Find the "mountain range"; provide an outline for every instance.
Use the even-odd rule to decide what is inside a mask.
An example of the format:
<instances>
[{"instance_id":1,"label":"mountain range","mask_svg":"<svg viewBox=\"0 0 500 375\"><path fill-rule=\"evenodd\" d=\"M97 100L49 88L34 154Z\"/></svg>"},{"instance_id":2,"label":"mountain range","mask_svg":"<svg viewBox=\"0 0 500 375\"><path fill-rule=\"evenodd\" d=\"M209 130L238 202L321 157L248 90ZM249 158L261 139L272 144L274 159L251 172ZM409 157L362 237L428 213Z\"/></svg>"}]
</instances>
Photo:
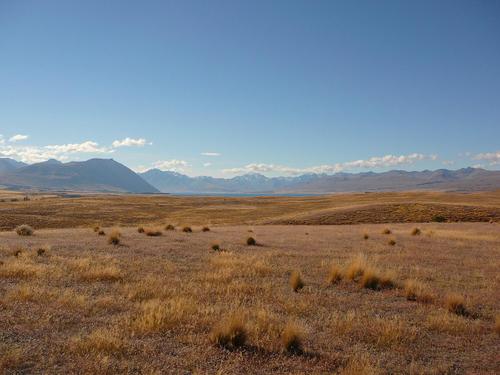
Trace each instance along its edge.
<instances>
[{"instance_id":1,"label":"mountain range","mask_svg":"<svg viewBox=\"0 0 500 375\"><path fill-rule=\"evenodd\" d=\"M21 190L70 191L128 193L158 193L209 194L276 194L390 191L421 190L474 191L495 190L500 188L500 171L491 171L478 168L464 168L456 170L441 169L437 170L411 171L394 170L380 173L368 172L360 173L308 174L292 177L269 177L254 173L225 179L205 176L191 177L175 172L152 169L139 174L112 159L91 159L86 161L64 163L52 159L41 163L27 164L7 158L0 158L0 185L6 188Z\"/></svg>"}]
</instances>

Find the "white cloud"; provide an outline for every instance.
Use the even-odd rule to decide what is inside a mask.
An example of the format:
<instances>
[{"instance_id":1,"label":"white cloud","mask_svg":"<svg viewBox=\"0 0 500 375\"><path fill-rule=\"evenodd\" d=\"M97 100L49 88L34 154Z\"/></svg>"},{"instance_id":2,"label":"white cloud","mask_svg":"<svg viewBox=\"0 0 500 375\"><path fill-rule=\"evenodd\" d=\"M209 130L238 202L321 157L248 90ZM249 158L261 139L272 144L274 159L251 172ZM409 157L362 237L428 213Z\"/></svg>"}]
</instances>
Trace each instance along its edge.
<instances>
[{"instance_id":1,"label":"white cloud","mask_svg":"<svg viewBox=\"0 0 500 375\"><path fill-rule=\"evenodd\" d=\"M15 142L22 141L28 139L28 135L17 134L9 138L9 142Z\"/></svg>"},{"instance_id":2,"label":"white cloud","mask_svg":"<svg viewBox=\"0 0 500 375\"><path fill-rule=\"evenodd\" d=\"M202 152L201 155L206 156L214 157L221 156L221 154L217 152Z\"/></svg>"},{"instance_id":3,"label":"white cloud","mask_svg":"<svg viewBox=\"0 0 500 375\"><path fill-rule=\"evenodd\" d=\"M184 172L190 165L187 161L181 160L173 159L171 160L157 161L152 164L153 168L156 168L165 171L169 171Z\"/></svg>"},{"instance_id":4,"label":"white cloud","mask_svg":"<svg viewBox=\"0 0 500 375\"><path fill-rule=\"evenodd\" d=\"M203 166L205 167L209 167L213 164L209 162L205 162L207 163L203 163Z\"/></svg>"},{"instance_id":5,"label":"white cloud","mask_svg":"<svg viewBox=\"0 0 500 375\"><path fill-rule=\"evenodd\" d=\"M112 146L112 147L116 148L123 147L129 147L136 146L141 147L147 144L147 143L146 139L142 138L137 138L137 139L126 137L128 138L126 138L122 140L117 140L113 141ZM148 143L151 144L153 143Z\"/></svg>"},{"instance_id":6,"label":"white cloud","mask_svg":"<svg viewBox=\"0 0 500 375\"><path fill-rule=\"evenodd\" d=\"M396 156L394 155L387 155L379 157L374 157L364 160L358 160L341 163L321 165L305 168L296 168L285 166L272 164L256 163L249 164L244 167L225 169L221 172L229 174L250 173L273 173L289 175L296 175L306 173L336 173L348 170L361 169L372 169L388 167L394 167L400 165L406 165L413 164L419 161L426 160L437 160L437 155L426 155L418 153L411 153L413 154Z\"/></svg>"},{"instance_id":7,"label":"white cloud","mask_svg":"<svg viewBox=\"0 0 500 375\"><path fill-rule=\"evenodd\" d=\"M99 147L98 143L91 141L87 141L78 144L74 144L52 145L44 146L45 149L53 151L57 153L102 153L113 152L113 151L103 147Z\"/></svg>"},{"instance_id":8,"label":"white cloud","mask_svg":"<svg viewBox=\"0 0 500 375\"><path fill-rule=\"evenodd\" d=\"M488 162L490 166L496 165L500 165L500 151L495 151L497 152L480 153L475 155L472 159L475 160L480 160Z\"/></svg>"},{"instance_id":9,"label":"white cloud","mask_svg":"<svg viewBox=\"0 0 500 375\"><path fill-rule=\"evenodd\" d=\"M0 145L5 143L5 142L4 138L2 134L0 134Z\"/></svg>"},{"instance_id":10,"label":"white cloud","mask_svg":"<svg viewBox=\"0 0 500 375\"><path fill-rule=\"evenodd\" d=\"M443 159L442 164L446 166L451 166L455 164L456 163L452 160L444 160Z\"/></svg>"}]
</instances>

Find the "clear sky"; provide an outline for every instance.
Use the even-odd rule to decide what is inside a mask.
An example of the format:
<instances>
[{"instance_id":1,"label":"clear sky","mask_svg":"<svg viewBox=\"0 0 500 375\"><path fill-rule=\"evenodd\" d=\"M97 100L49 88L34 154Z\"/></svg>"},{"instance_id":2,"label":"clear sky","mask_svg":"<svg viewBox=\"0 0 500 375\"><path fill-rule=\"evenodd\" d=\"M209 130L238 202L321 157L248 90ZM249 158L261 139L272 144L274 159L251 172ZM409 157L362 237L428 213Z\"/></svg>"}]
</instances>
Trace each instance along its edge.
<instances>
[{"instance_id":1,"label":"clear sky","mask_svg":"<svg viewBox=\"0 0 500 375\"><path fill-rule=\"evenodd\" d=\"M400 169L415 170L459 167L477 165L498 170L500 161L500 2L494 0L458 1L292 1L204 1L0 0L0 155L32 163L51 157L66 161L96 157L113 158L136 170L151 168L172 169L192 175L230 176L254 171L270 175L289 175L298 173Z\"/></svg>"}]
</instances>

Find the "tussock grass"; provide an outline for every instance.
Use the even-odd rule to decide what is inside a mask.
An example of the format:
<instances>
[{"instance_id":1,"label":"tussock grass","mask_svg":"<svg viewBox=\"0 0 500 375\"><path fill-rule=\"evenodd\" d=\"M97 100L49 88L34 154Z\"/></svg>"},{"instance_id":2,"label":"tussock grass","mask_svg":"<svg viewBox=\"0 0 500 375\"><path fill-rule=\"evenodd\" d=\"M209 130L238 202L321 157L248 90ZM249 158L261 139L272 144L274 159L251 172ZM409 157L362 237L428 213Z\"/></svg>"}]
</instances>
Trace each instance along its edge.
<instances>
[{"instance_id":1,"label":"tussock grass","mask_svg":"<svg viewBox=\"0 0 500 375\"><path fill-rule=\"evenodd\" d=\"M165 230L170 231L171 231L175 230L175 226L171 224L169 224L165 226Z\"/></svg>"},{"instance_id":2,"label":"tussock grass","mask_svg":"<svg viewBox=\"0 0 500 375\"><path fill-rule=\"evenodd\" d=\"M429 303L433 301L434 297L428 286L415 279L410 279L405 282L404 286L404 290L405 296L408 301L414 301L424 303Z\"/></svg>"},{"instance_id":3,"label":"tussock grass","mask_svg":"<svg viewBox=\"0 0 500 375\"><path fill-rule=\"evenodd\" d=\"M94 225L93 230L95 233L99 232L100 228L100 226L98 225Z\"/></svg>"},{"instance_id":4,"label":"tussock grass","mask_svg":"<svg viewBox=\"0 0 500 375\"><path fill-rule=\"evenodd\" d=\"M462 316L467 316L470 314L466 306L464 297L458 294L449 294L446 298L445 302L447 310L451 313Z\"/></svg>"},{"instance_id":5,"label":"tussock grass","mask_svg":"<svg viewBox=\"0 0 500 375\"><path fill-rule=\"evenodd\" d=\"M132 331L140 333L157 332L161 332L176 326L189 318L196 310L196 305L192 300L182 297L176 297L166 301L159 299L153 299L146 301L141 304L140 311L131 319L130 324Z\"/></svg>"},{"instance_id":6,"label":"tussock grass","mask_svg":"<svg viewBox=\"0 0 500 375\"><path fill-rule=\"evenodd\" d=\"M304 330L300 326L293 322L288 322L285 327L283 331L281 339L283 348L286 352L293 354L302 354L303 352Z\"/></svg>"},{"instance_id":7,"label":"tussock grass","mask_svg":"<svg viewBox=\"0 0 500 375\"><path fill-rule=\"evenodd\" d=\"M382 232L382 234L388 235L392 233L392 232L389 228L385 228Z\"/></svg>"},{"instance_id":8,"label":"tussock grass","mask_svg":"<svg viewBox=\"0 0 500 375\"><path fill-rule=\"evenodd\" d=\"M114 230L109 234L108 239L108 243L116 246L120 244L121 240L121 232L117 230Z\"/></svg>"},{"instance_id":9,"label":"tussock grass","mask_svg":"<svg viewBox=\"0 0 500 375\"><path fill-rule=\"evenodd\" d=\"M183 227L182 231L185 233L192 233L192 228L190 226L186 226L184 227Z\"/></svg>"},{"instance_id":10,"label":"tussock grass","mask_svg":"<svg viewBox=\"0 0 500 375\"><path fill-rule=\"evenodd\" d=\"M474 332L479 329L477 322L470 319L467 319L463 316L448 312L441 309L440 311L434 312L429 315L425 323L426 327L434 331L455 335L461 335L465 333L469 333Z\"/></svg>"},{"instance_id":11,"label":"tussock grass","mask_svg":"<svg viewBox=\"0 0 500 375\"><path fill-rule=\"evenodd\" d=\"M207 226L205 226L202 228L202 232L209 232L210 230L211 229Z\"/></svg>"},{"instance_id":12,"label":"tussock grass","mask_svg":"<svg viewBox=\"0 0 500 375\"><path fill-rule=\"evenodd\" d=\"M104 236L106 234L104 230L99 230L98 233L99 236Z\"/></svg>"},{"instance_id":13,"label":"tussock grass","mask_svg":"<svg viewBox=\"0 0 500 375\"><path fill-rule=\"evenodd\" d=\"M369 235L365 233L363 236L364 240L368 240L369 239Z\"/></svg>"},{"instance_id":14,"label":"tussock grass","mask_svg":"<svg viewBox=\"0 0 500 375\"><path fill-rule=\"evenodd\" d=\"M390 239L388 242L388 243L390 246L394 246L396 245L396 241L394 239Z\"/></svg>"},{"instance_id":15,"label":"tussock grass","mask_svg":"<svg viewBox=\"0 0 500 375\"><path fill-rule=\"evenodd\" d=\"M363 254L359 254L349 263L344 273L345 277L349 280L356 281L363 275L365 271L368 267L368 263L366 258Z\"/></svg>"},{"instance_id":16,"label":"tussock grass","mask_svg":"<svg viewBox=\"0 0 500 375\"><path fill-rule=\"evenodd\" d=\"M257 242L254 237L248 237L246 241L246 244L249 246L254 246L258 243Z\"/></svg>"},{"instance_id":17,"label":"tussock grass","mask_svg":"<svg viewBox=\"0 0 500 375\"><path fill-rule=\"evenodd\" d=\"M221 249L219 244L213 244L211 247L212 250L216 251L220 251Z\"/></svg>"},{"instance_id":18,"label":"tussock grass","mask_svg":"<svg viewBox=\"0 0 500 375\"><path fill-rule=\"evenodd\" d=\"M7 278L26 279L40 277L46 270L47 266L40 264L34 263L30 260L26 258L22 257L17 257L6 260L0 268L0 278Z\"/></svg>"},{"instance_id":19,"label":"tussock grass","mask_svg":"<svg viewBox=\"0 0 500 375\"><path fill-rule=\"evenodd\" d=\"M363 274L360 280L360 285L364 288L375 290L387 289L392 288L395 286L394 276L388 272L383 273L375 268L371 267L364 270Z\"/></svg>"},{"instance_id":20,"label":"tussock grass","mask_svg":"<svg viewBox=\"0 0 500 375\"><path fill-rule=\"evenodd\" d=\"M211 341L217 345L226 348L238 348L244 346L248 337L246 325L246 317L241 313L234 313L214 327L210 335Z\"/></svg>"},{"instance_id":21,"label":"tussock grass","mask_svg":"<svg viewBox=\"0 0 500 375\"><path fill-rule=\"evenodd\" d=\"M416 236L420 235L421 234L421 230L418 228L414 228L411 233L411 235Z\"/></svg>"},{"instance_id":22,"label":"tussock grass","mask_svg":"<svg viewBox=\"0 0 500 375\"><path fill-rule=\"evenodd\" d=\"M119 267L115 264L102 261L93 261L88 258L81 258L67 263L70 268L71 268L75 276L77 276L80 280L88 282L105 281L118 281L123 279L123 275Z\"/></svg>"},{"instance_id":23,"label":"tussock grass","mask_svg":"<svg viewBox=\"0 0 500 375\"><path fill-rule=\"evenodd\" d=\"M120 337L116 331L104 328L99 328L86 335L73 337L70 342L70 346L72 350L82 355L95 354L110 354L123 351L125 344L124 340Z\"/></svg>"},{"instance_id":24,"label":"tussock grass","mask_svg":"<svg viewBox=\"0 0 500 375\"><path fill-rule=\"evenodd\" d=\"M144 230L146 235L151 237L162 236L162 231L157 229L152 228L148 228Z\"/></svg>"},{"instance_id":25,"label":"tussock grass","mask_svg":"<svg viewBox=\"0 0 500 375\"><path fill-rule=\"evenodd\" d=\"M30 236L34 234L34 231L32 227L26 224L23 224L15 228L16 233L20 236Z\"/></svg>"},{"instance_id":26,"label":"tussock grass","mask_svg":"<svg viewBox=\"0 0 500 375\"><path fill-rule=\"evenodd\" d=\"M336 284L341 281L343 276L341 268L337 265L333 263L330 267L329 273L327 278L327 282L330 284Z\"/></svg>"},{"instance_id":27,"label":"tussock grass","mask_svg":"<svg viewBox=\"0 0 500 375\"><path fill-rule=\"evenodd\" d=\"M137 232L140 233L144 233L145 231L144 227L143 226L139 226L137 229Z\"/></svg>"},{"instance_id":28,"label":"tussock grass","mask_svg":"<svg viewBox=\"0 0 500 375\"><path fill-rule=\"evenodd\" d=\"M293 270L290 276L290 285L292 289L294 292L298 292L300 290L304 287L304 283L302 279L301 275L299 271Z\"/></svg>"}]
</instances>

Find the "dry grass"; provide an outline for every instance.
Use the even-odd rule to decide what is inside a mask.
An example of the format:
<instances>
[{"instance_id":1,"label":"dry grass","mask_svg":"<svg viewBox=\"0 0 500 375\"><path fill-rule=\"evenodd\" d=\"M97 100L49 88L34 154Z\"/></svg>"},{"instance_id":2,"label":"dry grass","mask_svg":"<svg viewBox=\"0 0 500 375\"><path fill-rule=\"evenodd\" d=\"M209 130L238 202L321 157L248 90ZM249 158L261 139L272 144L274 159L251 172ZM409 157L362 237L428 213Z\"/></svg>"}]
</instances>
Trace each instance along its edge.
<instances>
[{"instance_id":1,"label":"dry grass","mask_svg":"<svg viewBox=\"0 0 500 375\"><path fill-rule=\"evenodd\" d=\"M395 278L391 273L387 272L382 272L375 268L370 267L365 269L361 277L360 281L360 285L364 288L375 290L389 289L395 286Z\"/></svg>"},{"instance_id":2,"label":"dry grass","mask_svg":"<svg viewBox=\"0 0 500 375\"><path fill-rule=\"evenodd\" d=\"M32 227L26 224L22 224L24 225L17 226L15 230L18 235L21 236L29 236L33 235L34 231Z\"/></svg>"},{"instance_id":3,"label":"dry grass","mask_svg":"<svg viewBox=\"0 0 500 375\"><path fill-rule=\"evenodd\" d=\"M404 291L407 301L415 301L423 303L428 303L432 302L435 298L433 294L430 290L428 286L415 279L410 279L405 282L404 287Z\"/></svg>"},{"instance_id":4,"label":"dry grass","mask_svg":"<svg viewBox=\"0 0 500 375\"><path fill-rule=\"evenodd\" d=\"M348 265L344 273L346 279L354 281L358 280L364 273L368 267L368 263L366 257L360 254L354 258Z\"/></svg>"},{"instance_id":5,"label":"dry grass","mask_svg":"<svg viewBox=\"0 0 500 375\"><path fill-rule=\"evenodd\" d=\"M188 226L184 226L186 227L183 227L182 231L185 233L190 233L192 232L192 228Z\"/></svg>"},{"instance_id":6,"label":"dry grass","mask_svg":"<svg viewBox=\"0 0 500 375\"><path fill-rule=\"evenodd\" d=\"M121 232L117 230L113 230L108 236L108 243L117 246L115 245L119 245L121 240Z\"/></svg>"},{"instance_id":7,"label":"dry grass","mask_svg":"<svg viewBox=\"0 0 500 375\"><path fill-rule=\"evenodd\" d=\"M421 234L421 230L418 228L414 228L411 233L411 235L416 236Z\"/></svg>"},{"instance_id":8,"label":"dry grass","mask_svg":"<svg viewBox=\"0 0 500 375\"><path fill-rule=\"evenodd\" d=\"M247 331L245 323L246 319L242 313L234 313L228 318L224 320L215 327L214 328L211 333L211 340L217 345L227 348L238 348L244 346L247 340Z\"/></svg>"},{"instance_id":9,"label":"dry grass","mask_svg":"<svg viewBox=\"0 0 500 375\"><path fill-rule=\"evenodd\" d=\"M295 271L295 270L291 272L290 279L290 285L292 289L294 292L298 292L300 290L304 287L304 283L302 279L302 277L299 271Z\"/></svg>"},{"instance_id":10,"label":"dry grass","mask_svg":"<svg viewBox=\"0 0 500 375\"><path fill-rule=\"evenodd\" d=\"M219 244L213 244L211 247L212 250L216 251L220 251L221 249Z\"/></svg>"},{"instance_id":11,"label":"dry grass","mask_svg":"<svg viewBox=\"0 0 500 375\"><path fill-rule=\"evenodd\" d=\"M77 336L72 338L70 342L70 348L78 353L82 355L95 354L110 354L122 352L125 346L125 342L116 331L107 329L99 328L86 335Z\"/></svg>"},{"instance_id":12,"label":"dry grass","mask_svg":"<svg viewBox=\"0 0 500 375\"><path fill-rule=\"evenodd\" d=\"M137 232L140 233L144 233L145 231L144 227L143 226L139 226L137 229Z\"/></svg>"},{"instance_id":13,"label":"dry grass","mask_svg":"<svg viewBox=\"0 0 500 375\"><path fill-rule=\"evenodd\" d=\"M494 330L500 337L500 314L497 314L495 318L495 323Z\"/></svg>"},{"instance_id":14,"label":"dry grass","mask_svg":"<svg viewBox=\"0 0 500 375\"><path fill-rule=\"evenodd\" d=\"M102 236L106 235L105 231L103 230L99 230L98 233L99 236Z\"/></svg>"},{"instance_id":15,"label":"dry grass","mask_svg":"<svg viewBox=\"0 0 500 375\"><path fill-rule=\"evenodd\" d=\"M392 232L389 228L385 228L382 232L382 234L388 235L392 233Z\"/></svg>"},{"instance_id":16,"label":"dry grass","mask_svg":"<svg viewBox=\"0 0 500 375\"><path fill-rule=\"evenodd\" d=\"M329 273L327 278L327 282L330 284L336 284L341 281L343 276L341 268L337 265L333 263L330 267Z\"/></svg>"},{"instance_id":17,"label":"dry grass","mask_svg":"<svg viewBox=\"0 0 500 375\"><path fill-rule=\"evenodd\" d=\"M288 322L283 331L282 336L282 341L283 349L287 352L293 354L300 354L303 352L304 330L297 324L292 322Z\"/></svg>"},{"instance_id":18,"label":"dry grass","mask_svg":"<svg viewBox=\"0 0 500 375\"><path fill-rule=\"evenodd\" d=\"M364 239L367 240L369 239L369 235L365 233L363 236Z\"/></svg>"},{"instance_id":19,"label":"dry grass","mask_svg":"<svg viewBox=\"0 0 500 375\"><path fill-rule=\"evenodd\" d=\"M209 232L210 230L211 229L207 226L205 226L202 228L202 232Z\"/></svg>"},{"instance_id":20,"label":"dry grass","mask_svg":"<svg viewBox=\"0 0 500 375\"><path fill-rule=\"evenodd\" d=\"M169 224L165 226L165 230L169 231L173 231L175 230L175 226L171 224Z\"/></svg>"},{"instance_id":21,"label":"dry grass","mask_svg":"<svg viewBox=\"0 0 500 375\"><path fill-rule=\"evenodd\" d=\"M394 246L396 245L396 241L394 239L390 239L388 242L388 243L390 246Z\"/></svg>"}]
</instances>

